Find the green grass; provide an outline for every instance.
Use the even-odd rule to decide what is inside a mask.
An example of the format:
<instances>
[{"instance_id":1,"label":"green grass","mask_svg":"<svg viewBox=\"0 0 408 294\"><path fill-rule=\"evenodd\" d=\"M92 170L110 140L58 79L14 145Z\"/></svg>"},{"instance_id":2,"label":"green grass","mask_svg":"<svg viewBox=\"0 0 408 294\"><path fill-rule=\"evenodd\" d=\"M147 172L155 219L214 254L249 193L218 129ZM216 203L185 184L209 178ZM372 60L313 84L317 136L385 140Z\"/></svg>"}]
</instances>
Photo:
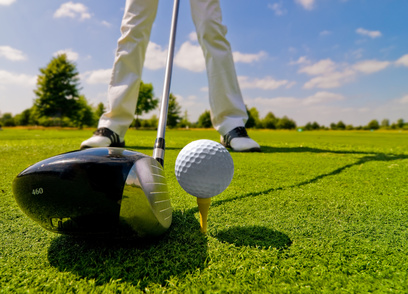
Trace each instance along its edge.
<instances>
[{"instance_id":1,"label":"green grass","mask_svg":"<svg viewBox=\"0 0 408 294\"><path fill-rule=\"evenodd\" d=\"M204 236L199 231L198 214L195 199L180 188L174 176L175 160L179 151L189 142L203 138L218 140L217 132L199 130L183 131L171 130L167 131L165 169L174 209L173 224L167 233L155 240L117 241L84 241L54 234L44 230L22 213L13 199L11 184L15 176L26 167L48 157L79 148L79 144L92 133L88 130L26 130L6 129L0 132L0 293L136 293L140 292L237 293L368 293L408 293L408 132L323 132L251 131L250 135L262 145L264 152L257 154L231 153L235 163L235 173L230 188L214 198L210 209L208 235ZM151 155L155 132L129 130L126 139L128 148Z\"/></svg>"}]
</instances>

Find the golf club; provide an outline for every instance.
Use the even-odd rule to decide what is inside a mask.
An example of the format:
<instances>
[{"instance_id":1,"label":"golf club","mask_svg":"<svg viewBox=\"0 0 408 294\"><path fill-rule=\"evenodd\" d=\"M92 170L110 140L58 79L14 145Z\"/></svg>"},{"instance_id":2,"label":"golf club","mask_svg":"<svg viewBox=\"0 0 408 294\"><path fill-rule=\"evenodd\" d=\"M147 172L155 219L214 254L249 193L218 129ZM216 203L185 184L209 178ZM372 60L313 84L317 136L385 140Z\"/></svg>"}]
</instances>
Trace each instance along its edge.
<instances>
[{"instance_id":1,"label":"golf club","mask_svg":"<svg viewBox=\"0 0 408 294\"><path fill-rule=\"evenodd\" d=\"M13 191L16 201L23 212L46 229L57 233L82 236L107 236L130 233L140 237L151 236L157 236L163 233L170 227L172 220L172 209L163 167L164 162L165 134L176 31L179 4L179 0L174 0L168 56L165 75L165 80L157 136L153 152L153 157L137 152L118 148L108 147L94 148L70 152L55 156L39 162L22 171L13 181Z\"/></svg>"},{"instance_id":2,"label":"golf club","mask_svg":"<svg viewBox=\"0 0 408 294\"><path fill-rule=\"evenodd\" d=\"M165 133L167 121L168 108L170 91L171 78L171 74L173 65L174 53L176 34L179 6L179 0L174 0L174 2L172 18L170 34L169 45L166 68L164 83L163 92L161 103L160 113L158 127L157 136L155 144L153 153L153 157L162 165L164 164L165 140Z\"/></svg>"}]
</instances>

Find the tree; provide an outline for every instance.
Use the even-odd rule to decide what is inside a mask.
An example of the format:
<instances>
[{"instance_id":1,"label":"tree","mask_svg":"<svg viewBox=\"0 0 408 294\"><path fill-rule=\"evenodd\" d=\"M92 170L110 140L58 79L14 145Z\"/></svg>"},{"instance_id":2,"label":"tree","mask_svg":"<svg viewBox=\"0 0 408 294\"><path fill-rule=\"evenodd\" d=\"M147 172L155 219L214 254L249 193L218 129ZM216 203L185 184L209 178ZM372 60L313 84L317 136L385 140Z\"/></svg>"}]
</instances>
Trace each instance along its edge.
<instances>
[{"instance_id":1,"label":"tree","mask_svg":"<svg viewBox=\"0 0 408 294\"><path fill-rule=\"evenodd\" d=\"M353 130L354 128L355 127L351 124L347 125L346 126L346 130Z\"/></svg>"},{"instance_id":2,"label":"tree","mask_svg":"<svg viewBox=\"0 0 408 294\"><path fill-rule=\"evenodd\" d=\"M379 122L376 120L372 120L372 122L371 120L367 126L367 129L374 130L376 130L380 128Z\"/></svg>"},{"instance_id":3,"label":"tree","mask_svg":"<svg viewBox=\"0 0 408 294\"><path fill-rule=\"evenodd\" d=\"M315 130L319 130L321 127L316 121L312 123L312 129Z\"/></svg>"},{"instance_id":4,"label":"tree","mask_svg":"<svg viewBox=\"0 0 408 294\"><path fill-rule=\"evenodd\" d=\"M309 122L304 126L304 130L313 130L312 125L313 124Z\"/></svg>"},{"instance_id":5,"label":"tree","mask_svg":"<svg viewBox=\"0 0 408 294\"><path fill-rule=\"evenodd\" d=\"M143 114L143 113L147 113L157 107L159 101L158 99L154 97L153 85L151 83L147 84L143 83L143 81L141 81L138 98L137 104L135 112L136 116L139 116Z\"/></svg>"},{"instance_id":6,"label":"tree","mask_svg":"<svg viewBox=\"0 0 408 294\"><path fill-rule=\"evenodd\" d=\"M11 113L4 113L0 120L3 126L15 126L15 121Z\"/></svg>"},{"instance_id":7,"label":"tree","mask_svg":"<svg viewBox=\"0 0 408 294\"><path fill-rule=\"evenodd\" d=\"M85 126L93 126L95 122L94 114L91 106L88 105L86 98L82 95L78 97L77 105L77 109L74 116L71 119L71 120L76 128L77 127L81 129Z\"/></svg>"},{"instance_id":8,"label":"tree","mask_svg":"<svg viewBox=\"0 0 408 294\"><path fill-rule=\"evenodd\" d=\"M402 119L398 119L397 123L397 127L399 128L403 128L405 124L404 121L404 119L400 118Z\"/></svg>"},{"instance_id":9,"label":"tree","mask_svg":"<svg viewBox=\"0 0 408 294\"><path fill-rule=\"evenodd\" d=\"M180 115L181 111L181 107L176 100L176 97L172 94L170 94L169 97L168 113L167 118L167 126L171 128L172 128L176 127L182 118Z\"/></svg>"},{"instance_id":10,"label":"tree","mask_svg":"<svg viewBox=\"0 0 408 294\"><path fill-rule=\"evenodd\" d=\"M22 126L26 126L30 124L31 110L32 109L26 109L21 113L16 115L15 117L15 121L16 125Z\"/></svg>"},{"instance_id":11,"label":"tree","mask_svg":"<svg viewBox=\"0 0 408 294\"><path fill-rule=\"evenodd\" d=\"M138 99L135 111L135 116L136 114L135 120L132 122L131 127L139 128L141 126L146 127L147 122L142 123L142 121L138 117L144 113L147 113L157 107L159 101L158 99L154 97L153 85L151 83L147 84L143 83L143 81L141 81L139 90Z\"/></svg>"},{"instance_id":12,"label":"tree","mask_svg":"<svg viewBox=\"0 0 408 294\"><path fill-rule=\"evenodd\" d=\"M316 122L310 123L312 122L308 122L305 126L304 129L307 130L318 130L320 129L320 125Z\"/></svg>"},{"instance_id":13,"label":"tree","mask_svg":"<svg viewBox=\"0 0 408 294\"><path fill-rule=\"evenodd\" d=\"M268 112L267 114L261 122L263 128L270 129L276 129L277 127L278 118L276 118L274 114L272 112Z\"/></svg>"},{"instance_id":14,"label":"tree","mask_svg":"<svg viewBox=\"0 0 408 294\"><path fill-rule=\"evenodd\" d=\"M339 130L344 130L346 129L346 125L341 121L339 121L336 126L336 129Z\"/></svg>"},{"instance_id":15,"label":"tree","mask_svg":"<svg viewBox=\"0 0 408 294\"><path fill-rule=\"evenodd\" d=\"M340 121L336 124L337 123L332 123L330 124L330 128L333 130L344 130L348 127L343 123L345 122Z\"/></svg>"},{"instance_id":16,"label":"tree","mask_svg":"<svg viewBox=\"0 0 408 294\"><path fill-rule=\"evenodd\" d=\"M387 119L383 119L381 123L381 127L384 128L388 128L390 125L390 121Z\"/></svg>"},{"instance_id":17,"label":"tree","mask_svg":"<svg viewBox=\"0 0 408 294\"><path fill-rule=\"evenodd\" d=\"M258 110L254 107L252 107L252 108L248 110L248 107L247 109L248 119L245 126L247 128L253 128L260 127L260 123L259 114Z\"/></svg>"},{"instance_id":18,"label":"tree","mask_svg":"<svg viewBox=\"0 0 408 294\"><path fill-rule=\"evenodd\" d=\"M276 126L279 129L294 129L296 128L296 124L294 120L290 119L286 116L282 117L284 118L279 119L279 120Z\"/></svg>"},{"instance_id":19,"label":"tree","mask_svg":"<svg viewBox=\"0 0 408 294\"><path fill-rule=\"evenodd\" d=\"M54 57L46 67L40 69L41 74L38 76L37 83L37 89L33 91L37 97L35 103L36 109L40 117L52 117L61 119L65 117L71 118L74 117L78 107L77 103L79 98L79 74L74 63L70 62L65 54Z\"/></svg>"},{"instance_id":20,"label":"tree","mask_svg":"<svg viewBox=\"0 0 408 294\"><path fill-rule=\"evenodd\" d=\"M99 119L106 110L104 105L101 101L97 106L97 107L94 113L95 113L96 120L97 119Z\"/></svg>"},{"instance_id":21,"label":"tree","mask_svg":"<svg viewBox=\"0 0 408 294\"><path fill-rule=\"evenodd\" d=\"M158 125L158 121L159 121L157 116L156 115L152 115L152 116L149 120L149 125L154 128L157 129Z\"/></svg>"},{"instance_id":22,"label":"tree","mask_svg":"<svg viewBox=\"0 0 408 294\"><path fill-rule=\"evenodd\" d=\"M180 122L179 123L179 127L184 128L188 128L192 125L191 124L188 119L188 114L187 110L185 110L184 115Z\"/></svg>"},{"instance_id":23,"label":"tree","mask_svg":"<svg viewBox=\"0 0 408 294\"><path fill-rule=\"evenodd\" d=\"M197 126L200 128L211 128L212 126L211 118L211 114L210 111L207 110L199 116Z\"/></svg>"},{"instance_id":24,"label":"tree","mask_svg":"<svg viewBox=\"0 0 408 294\"><path fill-rule=\"evenodd\" d=\"M29 125L40 125L40 114L36 105L35 104L31 107L30 112L30 116Z\"/></svg>"}]
</instances>

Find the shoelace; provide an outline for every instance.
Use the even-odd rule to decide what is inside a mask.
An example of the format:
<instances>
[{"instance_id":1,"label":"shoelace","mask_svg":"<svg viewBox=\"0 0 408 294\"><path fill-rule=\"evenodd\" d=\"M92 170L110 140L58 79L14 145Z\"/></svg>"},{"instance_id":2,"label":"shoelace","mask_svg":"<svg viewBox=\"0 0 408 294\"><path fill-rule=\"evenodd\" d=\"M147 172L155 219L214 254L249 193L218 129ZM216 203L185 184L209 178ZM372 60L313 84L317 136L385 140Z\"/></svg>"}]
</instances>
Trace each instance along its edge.
<instances>
[{"instance_id":1,"label":"shoelace","mask_svg":"<svg viewBox=\"0 0 408 294\"><path fill-rule=\"evenodd\" d=\"M238 127L232 130L223 137L223 142L226 147L231 147L230 144L231 140L238 137L249 137L245 128L246 127Z\"/></svg>"},{"instance_id":2,"label":"shoelace","mask_svg":"<svg viewBox=\"0 0 408 294\"><path fill-rule=\"evenodd\" d=\"M115 143L120 143L120 140L119 135L107 128L98 128L94 133L94 135L97 135L107 137L111 140L112 143L117 144Z\"/></svg>"}]
</instances>

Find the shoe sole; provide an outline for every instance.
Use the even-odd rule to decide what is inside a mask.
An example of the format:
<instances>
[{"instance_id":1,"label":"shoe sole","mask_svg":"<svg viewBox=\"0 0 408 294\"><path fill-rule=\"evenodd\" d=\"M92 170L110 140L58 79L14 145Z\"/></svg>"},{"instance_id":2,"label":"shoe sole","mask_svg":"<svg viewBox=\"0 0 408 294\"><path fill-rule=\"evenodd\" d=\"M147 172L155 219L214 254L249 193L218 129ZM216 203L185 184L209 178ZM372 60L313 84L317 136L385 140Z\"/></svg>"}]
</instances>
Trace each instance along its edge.
<instances>
[{"instance_id":1,"label":"shoe sole","mask_svg":"<svg viewBox=\"0 0 408 294\"><path fill-rule=\"evenodd\" d=\"M227 145L223 142L220 143L226 148L228 148L235 152L248 152L246 153L255 152L262 152L261 148L256 147L248 149L243 150L239 150L239 151L232 148L231 146Z\"/></svg>"}]
</instances>

